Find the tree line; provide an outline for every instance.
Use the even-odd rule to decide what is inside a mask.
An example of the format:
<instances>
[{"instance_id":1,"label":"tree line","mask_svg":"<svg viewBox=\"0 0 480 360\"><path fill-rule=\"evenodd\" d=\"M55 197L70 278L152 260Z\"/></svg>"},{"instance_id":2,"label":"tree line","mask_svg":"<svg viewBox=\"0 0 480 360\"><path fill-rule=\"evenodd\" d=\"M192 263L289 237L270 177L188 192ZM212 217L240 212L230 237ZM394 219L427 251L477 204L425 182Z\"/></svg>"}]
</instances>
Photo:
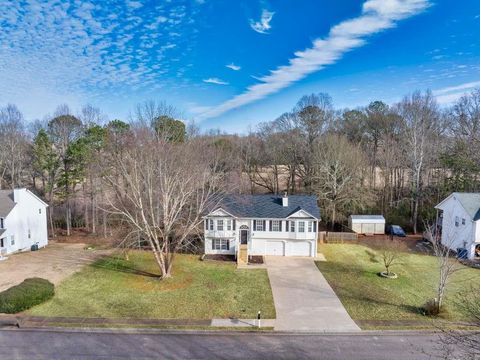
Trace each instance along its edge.
<instances>
[{"instance_id":1,"label":"tree line","mask_svg":"<svg viewBox=\"0 0 480 360\"><path fill-rule=\"evenodd\" d=\"M323 218L329 227L341 226L349 215L355 213L383 213L389 222L401 224L415 232L422 230L420 224L433 215L433 206L452 191L479 191L480 164L477 154L480 149L480 89L461 98L450 107L440 107L431 92L414 92L391 106L379 100L355 109L335 109L331 97L322 93L303 96L291 110L243 135L233 135L218 131L201 132L196 126L181 121L182 113L163 102L148 101L137 105L128 120L108 120L101 110L90 105L85 106L76 114L66 105L59 106L54 114L42 121L26 122L20 110L12 103L0 108L0 188L28 187L44 198L49 205L49 226L52 237L60 229L70 236L73 227L81 227L94 234L105 235L120 222L132 233L148 231L150 239L184 237L183 244L194 229L199 219L194 213L201 213L218 192L314 194L318 196ZM159 253L165 253L162 242L154 245ZM182 194L174 195L175 189Z\"/></svg>"}]
</instances>

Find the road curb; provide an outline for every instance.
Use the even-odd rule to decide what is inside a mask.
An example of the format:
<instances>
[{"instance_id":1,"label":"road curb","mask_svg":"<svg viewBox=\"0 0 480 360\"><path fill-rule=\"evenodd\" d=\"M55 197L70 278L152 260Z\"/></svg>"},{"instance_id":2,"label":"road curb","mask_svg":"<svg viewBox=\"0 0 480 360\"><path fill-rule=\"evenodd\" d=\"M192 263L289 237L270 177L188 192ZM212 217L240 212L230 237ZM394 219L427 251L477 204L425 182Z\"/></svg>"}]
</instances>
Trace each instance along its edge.
<instances>
[{"instance_id":1,"label":"road curb","mask_svg":"<svg viewBox=\"0 0 480 360\"><path fill-rule=\"evenodd\" d=\"M188 335L229 335L233 334L240 335L271 336L324 336L328 337L343 336L361 336L365 337L394 336L408 336L431 335L439 334L441 331L397 330L367 330L359 332L317 332L295 331L277 331L265 329L255 329L247 330L239 328L238 330L227 329L172 329L150 328L102 328L80 327L55 327L29 326L31 327L0 328L0 331L19 331L26 332L30 331L45 332L88 333L97 333L116 334L120 335L125 334L158 334L169 335L167 334L177 335L181 334Z\"/></svg>"}]
</instances>

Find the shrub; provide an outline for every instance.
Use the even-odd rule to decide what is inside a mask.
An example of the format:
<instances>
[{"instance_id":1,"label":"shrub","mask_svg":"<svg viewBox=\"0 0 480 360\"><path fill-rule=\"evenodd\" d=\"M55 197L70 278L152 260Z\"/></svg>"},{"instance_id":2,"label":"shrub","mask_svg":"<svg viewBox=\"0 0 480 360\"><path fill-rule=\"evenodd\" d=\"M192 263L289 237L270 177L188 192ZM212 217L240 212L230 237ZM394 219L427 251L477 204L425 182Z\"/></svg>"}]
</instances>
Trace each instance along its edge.
<instances>
[{"instance_id":1,"label":"shrub","mask_svg":"<svg viewBox=\"0 0 480 360\"><path fill-rule=\"evenodd\" d=\"M424 312L425 315L430 316L436 316L440 315L441 311L441 308L440 308L437 300L435 299L429 299L425 304L423 308Z\"/></svg>"},{"instance_id":2,"label":"shrub","mask_svg":"<svg viewBox=\"0 0 480 360\"><path fill-rule=\"evenodd\" d=\"M28 278L18 285L12 287L0 293L0 313L7 313L12 314L20 312L42 303L50 299L54 296L54 285L46 279L38 278Z\"/></svg>"}]
</instances>

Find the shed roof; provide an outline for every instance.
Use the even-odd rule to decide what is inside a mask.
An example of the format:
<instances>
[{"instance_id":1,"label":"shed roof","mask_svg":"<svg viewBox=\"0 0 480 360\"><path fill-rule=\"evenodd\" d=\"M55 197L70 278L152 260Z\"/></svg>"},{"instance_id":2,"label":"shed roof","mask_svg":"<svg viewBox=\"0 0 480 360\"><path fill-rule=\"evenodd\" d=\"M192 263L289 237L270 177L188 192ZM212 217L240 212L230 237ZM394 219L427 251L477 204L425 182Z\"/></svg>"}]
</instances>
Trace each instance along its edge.
<instances>
[{"instance_id":1,"label":"shed roof","mask_svg":"<svg viewBox=\"0 0 480 360\"><path fill-rule=\"evenodd\" d=\"M284 219L297 212L303 210L317 219L320 219L320 210L317 204L317 197L308 195L288 195L288 206L282 206L282 196L276 195L227 195L214 210L221 208L236 217L245 218L263 218Z\"/></svg>"},{"instance_id":2,"label":"shed roof","mask_svg":"<svg viewBox=\"0 0 480 360\"><path fill-rule=\"evenodd\" d=\"M0 190L0 217L6 217L15 206L14 198L14 194L13 190Z\"/></svg>"},{"instance_id":3,"label":"shed roof","mask_svg":"<svg viewBox=\"0 0 480 360\"><path fill-rule=\"evenodd\" d=\"M385 218L381 215L350 215L352 222L367 222L365 221L372 222L380 222L385 223Z\"/></svg>"}]
</instances>

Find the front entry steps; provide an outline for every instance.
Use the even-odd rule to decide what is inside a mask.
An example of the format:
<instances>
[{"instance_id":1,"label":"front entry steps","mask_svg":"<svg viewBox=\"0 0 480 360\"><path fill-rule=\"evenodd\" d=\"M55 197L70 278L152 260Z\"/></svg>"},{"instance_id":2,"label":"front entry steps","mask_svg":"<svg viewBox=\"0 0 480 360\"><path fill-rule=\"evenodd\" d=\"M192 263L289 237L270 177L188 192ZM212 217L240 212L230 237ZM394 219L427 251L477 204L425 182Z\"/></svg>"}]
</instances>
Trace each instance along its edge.
<instances>
[{"instance_id":1,"label":"front entry steps","mask_svg":"<svg viewBox=\"0 0 480 360\"><path fill-rule=\"evenodd\" d=\"M238 260L238 264L248 264L248 253L247 244L241 244L240 246Z\"/></svg>"},{"instance_id":2,"label":"front entry steps","mask_svg":"<svg viewBox=\"0 0 480 360\"><path fill-rule=\"evenodd\" d=\"M266 268L266 266L263 260L264 260L262 256L252 256L249 260L248 253L248 245L246 244L241 244L239 249L239 253L237 259L237 268L240 269L257 269ZM255 261L255 258L261 258L261 261Z\"/></svg>"}]
</instances>

